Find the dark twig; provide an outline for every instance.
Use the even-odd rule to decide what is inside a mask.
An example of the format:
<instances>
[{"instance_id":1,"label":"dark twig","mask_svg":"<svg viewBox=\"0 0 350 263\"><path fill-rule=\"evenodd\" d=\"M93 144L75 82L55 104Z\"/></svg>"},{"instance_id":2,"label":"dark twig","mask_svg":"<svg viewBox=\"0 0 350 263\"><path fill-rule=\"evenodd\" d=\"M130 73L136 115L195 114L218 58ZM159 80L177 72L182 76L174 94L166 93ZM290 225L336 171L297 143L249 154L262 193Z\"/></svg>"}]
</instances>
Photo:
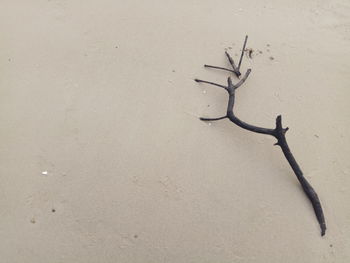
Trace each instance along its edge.
<instances>
[{"instance_id":1,"label":"dark twig","mask_svg":"<svg viewBox=\"0 0 350 263\"><path fill-rule=\"evenodd\" d=\"M217 69L224 70L234 73L236 72L234 71L233 70L221 67L214 66L208 65L204 65L204 67L212 68Z\"/></svg>"},{"instance_id":2,"label":"dark twig","mask_svg":"<svg viewBox=\"0 0 350 263\"><path fill-rule=\"evenodd\" d=\"M240 73L238 68L236 66L233 59L232 58L226 50L225 53L228 59L230 64L231 64L232 67L234 72L238 78L240 77L241 73Z\"/></svg>"},{"instance_id":3,"label":"dark twig","mask_svg":"<svg viewBox=\"0 0 350 263\"><path fill-rule=\"evenodd\" d=\"M240 68L244 53L248 37L247 35L245 38L245 40L243 46L243 47L240 58L238 66L236 66L234 61L233 59L227 51L225 51L225 53L233 70L222 67L214 66L205 64L204 67L218 69L228 71L234 73L237 77L238 79L241 75Z\"/></svg>"},{"instance_id":4,"label":"dark twig","mask_svg":"<svg viewBox=\"0 0 350 263\"><path fill-rule=\"evenodd\" d=\"M235 93L236 89L243 84L248 77L251 71L249 68L244 76L237 84L233 84L231 78L228 77L226 86L202 80L195 79L196 82L209 84L223 88L227 91L229 96L228 103L227 112L225 116L217 118L199 118L203 121L214 121L228 118L232 122L242 128L254 132L269 135L275 137L277 140L276 145L280 146L285 157L293 170L305 193L312 205L321 229L321 236L325 235L326 227L324 216L320 201L315 191L308 181L304 177L302 172L288 146L285 135L289 128L282 128L282 119L281 115L277 116L276 121L276 127L272 129L270 128L263 128L246 123L238 118L234 113ZM239 71L243 55L241 57L238 67L236 67L230 55L226 52L229 61L233 68L233 72L238 78L241 74ZM247 41L247 36L246 36L242 52L242 55ZM222 68L211 66L208 67L221 69ZM227 70L223 68L222 69Z\"/></svg>"},{"instance_id":5,"label":"dark twig","mask_svg":"<svg viewBox=\"0 0 350 263\"><path fill-rule=\"evenodd\" d=\"M200 117L200 120L205 121L216 121L221 120L229 117L227 116L221 116L223 117L213 118L206 118Z\"/></svg>"},{"instance_id":6,"label":"dark twig","mask_svg":"<svg viewBox=\"0 0 350 263\"><path fill-rule=\"evenodd\" d=\"M243 57L245 50L248 37L247 35L246 35L242 50L240 60L238 66L238 70L239 72L240 68Z\"/></svg>"},{"instance_id":7,"label":"dark twig","mask_svg":"<svg viewBox=\"0 0 350 263\"><path fill-rule=\"evenodd\" d=\"M211 82L198 79L195 79L196 82L206 83L209 84L220 87L226 89L227 89L226 86L218 84Z\"/></svg>"}]
</instances>

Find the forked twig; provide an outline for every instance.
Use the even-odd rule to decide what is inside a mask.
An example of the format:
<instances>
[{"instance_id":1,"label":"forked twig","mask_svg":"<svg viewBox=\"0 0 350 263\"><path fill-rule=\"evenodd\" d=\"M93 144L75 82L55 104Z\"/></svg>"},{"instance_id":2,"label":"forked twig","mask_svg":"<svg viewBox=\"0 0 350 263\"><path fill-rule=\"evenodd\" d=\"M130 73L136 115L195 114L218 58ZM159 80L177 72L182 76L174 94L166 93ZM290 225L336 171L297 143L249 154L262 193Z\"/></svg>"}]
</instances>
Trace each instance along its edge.
<instances>
[{"instance_id":1,"label":"forked twig","mask_svg":"<svg viewBox=\"0 0 350 263\"><path fill-rule=\"evenodd\" d=\"M226 50L225 53L233 69L233 70L221 67L214 66L205 64L204 67L213 68L228 71L233 73L239 78L241 74L240 70L241 64L243 57L247 41L248 37L247 35L245 38L245 40L243 46L243 47L240 58L238 66L236 66L233 59Z\"/></svg>"},{"instance_id":2,"label":"forked twig","mask_svg":"<svg viewBox=\"0 0 350 263\"><path fill-rule=\"evenodd\" d=\"M320 201L315 191L308 181L306 180L287 143L285 135L289 128L282 128L282 119L281 115L277 116L276 121L276 126L274 129L258 127L247 123L241 120L234 114L235 92L247 79L252 69L248 69L246 73L240 81L236 84L232 83L231 77L228 77L227 82L227 86L211 82L198 79L195 79L196 82L209 84L223 88L228 92L229 96L227 111L226 115L218 118L199 118L203 121L215 121L227 118L235 124L244 129L254 132L269 135L275 137L278 141L274 144L281 147L283 153L294 172L302 188L312 205L321 229L321 236L325 235L326 225L323 212ZM226 55L233 69L233 70L214 66L204 65L207 67L229 71L235 74L238 78L241 75L240 68L248 36L246 36L240 59L238 66L236 66L231 56L226 51Z\"/></svg>"}]
</instances>

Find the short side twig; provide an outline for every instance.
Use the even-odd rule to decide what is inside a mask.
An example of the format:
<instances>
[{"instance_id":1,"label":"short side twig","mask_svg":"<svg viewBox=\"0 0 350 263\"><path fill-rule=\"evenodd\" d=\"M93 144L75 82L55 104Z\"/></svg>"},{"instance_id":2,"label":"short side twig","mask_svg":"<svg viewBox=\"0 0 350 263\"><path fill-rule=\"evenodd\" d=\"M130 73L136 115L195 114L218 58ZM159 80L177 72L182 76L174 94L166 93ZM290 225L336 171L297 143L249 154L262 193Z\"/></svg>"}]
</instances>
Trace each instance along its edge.
<instances>
[{"instance_id":1,"label":"short side twig","mask_svg":"<svg viewBox=\"0 0 350 263\"><path fill-rule=\"evenodd\" d=\"M249 68L244 76L237 84L233 84L229 76L227 80L227 86L198 79L195 79L196 82L209 84L223 88L228 92L229 97L228 101L227 112L225 116L216 118L199 118L203 121L215 121L228 118L232 122L242 128L254 132L269 135L275 137L278 141L274 144L281 147L283 153L294 172L301 185L303 190L310 201L314 210L321 229L321 236L325 235L326 229L326 224L321 204L316 192L304 176L289 147L285 135L289 128L282 128L282 119L281 115L277 116L276 121L276 127L272 129L255 126L247 123L239 119L234 113L235 93L236 89L244 83L248 77L251 71ZM226 53L230 63L233 67L233 71L223 68L212 66L207 66L213 68L227 70L233 72L238 78L241 74L239 71L243 55L242 55L238 65L238 67L236 67L232 59L228 53ZM247 40L247 36L246 36L242 52L244 51Z\"/></svg>"}]
</instances>

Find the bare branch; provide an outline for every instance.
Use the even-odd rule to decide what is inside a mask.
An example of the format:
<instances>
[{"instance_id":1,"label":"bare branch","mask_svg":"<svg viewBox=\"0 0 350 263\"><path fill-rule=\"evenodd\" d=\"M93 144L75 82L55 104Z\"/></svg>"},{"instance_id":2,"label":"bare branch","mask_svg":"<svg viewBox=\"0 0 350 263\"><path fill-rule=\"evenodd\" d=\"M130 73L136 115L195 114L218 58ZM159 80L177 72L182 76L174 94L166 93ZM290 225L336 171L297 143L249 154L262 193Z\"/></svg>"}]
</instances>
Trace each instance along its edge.
<instances>
[{"instance_id":1,"label":"bare branch","mask_svg":"<svg viewBox=\"0 0 350 263\"><path fill-rule=\"evenodd\" d=\"M237 88L241 86L247 79L251 71L249 68L245 75L235 86L229 76L227 80L227 86L225 86L211 82L196 79L195 81L209 84L221 87L227 90L229 96L226 116L215 118L199 118L203 121L214 121L227 118L236 125L244 129L257 133L269 135L275 137L277 141L276 145L280 146L284 155L299 181L304 192L310 201L313 207L321 229L321 236L325 235L326 227L325 219L320 201L315 191L303 175L303 174L288 146L285 135L289 128L283 128L281 115L277 116L276 121L276 126L274 129L268 128L264 128L252 125L245 122L236 117L234 113L235 93ZM237 69L230 55L226 51L225 53L229 61L233 68L233 71L223 68L205 65L208 67L226 70L234 73L238 77L242 74L239 72L248 36L246 36L242 51L240 60Z\"/></svg>"}]
</instances>

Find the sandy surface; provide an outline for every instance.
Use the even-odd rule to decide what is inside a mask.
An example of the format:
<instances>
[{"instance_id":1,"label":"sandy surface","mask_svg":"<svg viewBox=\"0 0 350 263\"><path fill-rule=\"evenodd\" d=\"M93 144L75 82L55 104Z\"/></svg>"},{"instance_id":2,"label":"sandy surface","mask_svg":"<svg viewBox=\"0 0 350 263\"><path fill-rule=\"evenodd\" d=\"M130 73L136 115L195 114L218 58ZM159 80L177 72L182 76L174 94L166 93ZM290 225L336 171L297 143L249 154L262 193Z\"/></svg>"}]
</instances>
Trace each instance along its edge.
<instances>
[{"instance_id":1,"label":"sandy surface","mask_svg":"<svg viewBox=\"0 0 350 263\"><path fill-rule=\"evenodd\" d=\"M34 1L2 0L0 6L0 216L0 262L13 263L82 262L199 262L350 262L350 143L349 139L350 125L350 4L348 0L330 1L261 1L190 1L40 0ZM226 120L209 125L198 120L198 115L218 117L225 112L227 96L223 90L195 83L195 77L225 84L227 73L203 68L205 63L226 67L225 48L234 56L239 53L245 34L249 34L248 47L253 49L252 58L243 60L243 70L252 67L252 75L237 93L237 113L242 119L260 126L273 127L275 116L282 114L285 125L290 127L287 139L306 176L317 191L323 204L328 227L326 236L321 239L319 227L311 207L279 148L272 146L275 139L245 131Z\"/></svg>"}]
</instances>

